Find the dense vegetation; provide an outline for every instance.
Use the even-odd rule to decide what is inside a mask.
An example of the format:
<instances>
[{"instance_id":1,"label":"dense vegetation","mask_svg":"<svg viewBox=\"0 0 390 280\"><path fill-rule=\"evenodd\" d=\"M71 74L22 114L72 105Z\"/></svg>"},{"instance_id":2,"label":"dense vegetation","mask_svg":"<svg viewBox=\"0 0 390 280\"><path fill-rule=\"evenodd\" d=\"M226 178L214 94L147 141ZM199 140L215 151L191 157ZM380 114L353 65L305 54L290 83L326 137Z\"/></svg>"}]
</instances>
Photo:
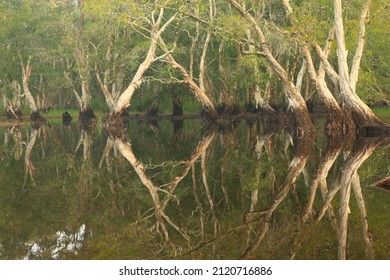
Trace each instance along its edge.
<instances>
[{"instance_id":1,"label":"dense vegetation","mask_svg":"<svg viewBox=\"0 0 390 280\"><path fill-rule=\"evenodd\" d=\"M5 0L0 2L0 45L1 49L0 84L4 111L10 116L15 115L20 108L29 107L31 112L53 108L77 108L83 111L92 109L108 112L121 112L129 106L129 110L146 112L150 107L160 106L160 111L171 113L172 104L183 105L187 112L201 109L234 112L246 105L246 111L255 111L259 108L269 109L288 105L290 97L280 79L280 75L273 70L264 52L253 24L240 14L232 1L221 0L199 1L162 1L60 0ZM241 7L246 8L261 28L266 40L267 48L285 71L291 82L296 83L300 80L301 94L306 101L318 108L324 103L317 93L315 83L305 71L302 61L304 57L302 42L306 42L313 55L314 65L320 65L320 58L314 54L316 45L324 46L333 23L333 1L327 0L291 1L240 1ZM385 27L390 17L387 1L376 0L371 3L371 12L367 14L366 43L360 67L356 93L369 105L385 104L390 97L390 57L387 50L390 30ZM344 4L343 10L346 47L349 51L348 62L352 62L359 33L362 10L369 1L354 0ZM338 69L335 43L330 48L328 60L334 69ZM337 88L327 76L326 81L333 94L337 98ZM30 92L36 104L32 107L27 90ZM121 97L127 91L126 99Z\"/></svg>"},{"instance_id":2,"label":"dense vegetation","mask_svg":"<svg viewBox=\"0 0 390 280\"><path fill-rule=\"evenodd\" d=\"M369 259L374 257L373 244L368 228L366 207L361 186L381 182L381 188L388 188L388 148L390 126L373 112L388 114L390 59L388 53L390 5L387 0L279 0L212 0L206 1L148 0L5 0L0 2L0 88L2 95L2 115L15 119L28 114L33 122L29 129L18 122L7 122L0 153L4 168L0 169L2 205L8 209L0 218L10 234L0 241L0 256L21 257L27 244L32 255L38 240L51 253L56 239L42 240L40 232L31 232L28 218L49 216L43 223L43 231L65 228L70 239L92 232L103 232L100 238L86 238L88 255L103 258L117 251L116 257L134 257L145 244L159 249L157 255L147 253L146 258L181 256L178 251L194 252L195 258L209 258L214 255L203 242L213 245L220 241L223 248L239 230L242 242L232 255L248 259L257 254L268 232L276 232L279 219L286 219L278 212L295 213L287 221L289 225L287 242L295 252L305 248L306 231L323 230L311 228L310 221L319 223L327 212L330 219L320 226L331 230L330 223L337 231L338 258L346 259L350 241L347 237L350 206L359 209L364 241ZM183 119L167 116L174 126L172 136L167 134L171 126L148 118L148 123L123 118L127 113L143 112L153 117L157 114L201 113L202 124L183 129ZM56 128L47 124L41 115L60 114L66 110L74 115L79 111L80 129L76 134L68 123ZM236 223L247 211L254 219L255 227L245 222ZM19 214L20 226L12 224L7 212ZM121 251L131 238L136 241L134 251ZM98 112L107 116L102 123L89 122ZM50 211L42 201L65 210L59 214ZM326 113L319 126L311 112ZM388 256L388 247L379 246L379 257ZM381 194L369 192L368 200L377 200ZM61 216L69 212L69 220L53 218L51 214ZM376 236L387 236L388 227L384 226ZM173 248L169 240L174 235L180 238ZM272 235L270 246L285 233ZM41 253L34 257L45 258L60 256ZM200 225L194 225L193 215L199 217ZM229 247L221 258L232 256ZM368 159L372 154L380 169ZM113 218L107 225L100 217ZM245 118L245 126L238 126L240 118ZM350 203L352 192L357 204ZM383 204L387 205L388 197L382 197ZM39 176L45 187L38 186ZM199 246L205 250L191 251ZM372 106L382 107L372 112Z\"/></svg>"}]
</instances>

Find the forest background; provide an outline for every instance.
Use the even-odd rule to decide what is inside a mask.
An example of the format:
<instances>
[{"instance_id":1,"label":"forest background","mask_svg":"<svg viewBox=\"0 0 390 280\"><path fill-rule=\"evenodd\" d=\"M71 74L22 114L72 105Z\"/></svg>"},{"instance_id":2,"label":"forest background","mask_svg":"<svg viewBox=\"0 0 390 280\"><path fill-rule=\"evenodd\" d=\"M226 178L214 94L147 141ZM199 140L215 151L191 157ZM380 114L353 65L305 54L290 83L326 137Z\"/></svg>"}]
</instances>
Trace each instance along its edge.
<instances>
[{"instance_id":1,"label":"forest background","mask_svg":"<svg viewBox=\"0 0 390 280\"><path fill-rule=\"evenodd\" d=\"M258 34L252 23L235 7L235 2L250 14L261 28L269 51L285 71L290 80L296 85L310 110L320 110L323 106L315 80L310 77L303 50L308 46L313 58L313 65L321 68L321 56L315 54L317 46L324 46L334 39L329 33L334 23L334 6L337 1L324 0L262 1L191 0L187 1L103 0L60 0L3 0L0 4L0 88L2 95L2 115L15 116L53 109L74 109L82 111L114 112L121 113L126 109L132 112L145 112L158 108L161 114L184 109L185 113L198 112L203 109L232 113L239 111L276 110L289 107L289 97L279 75L272 67L261 49L263 42L258 40ZM361 35L362 12L369 6L365 19L364 49L359 69L358 80L355 91L368 106L387 106L390 98L390 75L389 32L390 13L389 4L384 0L367 1L353 0L342 2L347 60L350 64L358 51L356 47ZM330 44L328 60L333 68L338 69L337 44ZM332 82L332 77L328 74L325 81L337 99L337 87Z\"/></svg>"}]
</instances>

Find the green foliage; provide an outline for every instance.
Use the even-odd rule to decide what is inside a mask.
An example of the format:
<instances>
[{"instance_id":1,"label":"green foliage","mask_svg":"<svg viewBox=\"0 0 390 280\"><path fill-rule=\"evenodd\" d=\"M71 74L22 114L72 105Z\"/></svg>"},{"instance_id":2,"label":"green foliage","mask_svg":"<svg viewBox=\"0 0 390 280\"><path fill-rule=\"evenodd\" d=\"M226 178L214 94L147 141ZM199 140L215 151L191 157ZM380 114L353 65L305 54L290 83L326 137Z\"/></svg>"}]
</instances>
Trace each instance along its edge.
<instances>
[{"instance_id":1,"label":"green foliage","mask_svg":"<svg viewBox=\"0 0 390 280\"><path fill-rule=\"evenodd\" d=\"M71 87L72 82L78 91L82 80L88 80L93 97L92 105L95 109L106 111L107 107L95 76L95 61L101 74L111 70L108 85L119 75L123 76L123 91L129 83L149 49L151 25L157 18L161 6L165 7L163 23L177 11L179 16L162 35L169 48L173 48L173 56L188 72L192 66L195 82L199 76L199 65L207 32L211 32L211 39L206 56L206 71L207 85L213 100L218 103L221 92L226 91L238 103L244 103L249 88L257 83L263 90L267 81L278 82L262 58L241 55L239 43L258 39L250 24L234 9L223 0L216 0L215 19L210 19L209 2L200 0L188 1L171 0L167 1L121 0L86 0L83 7L79 7L76 2L68 1L64 3L50 1L6 0L0 2L0 61L0 86L6 82L21 81L19 51L25 61L32 55L32 72L30 80L31 91L36 96L42 78L47 100L59 107L64 107L65 99L72 108L77 106ZM333 21L333 0L291 1L296 21L292 26L286 15L281 1L248 1L239 2L254 16L266 37L268 46L278 61L284 66L292 67L299 55L299 42L306 41L323 46ZM383 0L374 0L372 6L371 18L367 27L366 43L357 91L364 101L369 103L390 98L389 82L390 63L388 47L390 35L388 29L384 28L390 19L389 9L385 9L387 2ZM154 63L147 73L147 82L138 91L143 112L147 110L146 105L166 86L161 86L161 82L176 85L182 78L178 71L172 69L162 58ZM359 29L360 16L363 0L343 1L345 29L349 63L353 57ZM75 58L77 52L84 52L84 67L79 67ZM170 104L169 95L162 93L159 98L160 104ZM198 110L199 106L194 106L193 99L189 98L191 104L182 104L190 109ZM334 47L330 55L330 61L336 66ZM191 67L189 55L193 49L194 62ZM157 56L163 56L164 52L158 45ZM69 72L71 81L64 78L64 71ZM111 59L106 58L110 49ZM244 43L244 48L248 49L248 44Z\"/></svg>"}]
</instances>

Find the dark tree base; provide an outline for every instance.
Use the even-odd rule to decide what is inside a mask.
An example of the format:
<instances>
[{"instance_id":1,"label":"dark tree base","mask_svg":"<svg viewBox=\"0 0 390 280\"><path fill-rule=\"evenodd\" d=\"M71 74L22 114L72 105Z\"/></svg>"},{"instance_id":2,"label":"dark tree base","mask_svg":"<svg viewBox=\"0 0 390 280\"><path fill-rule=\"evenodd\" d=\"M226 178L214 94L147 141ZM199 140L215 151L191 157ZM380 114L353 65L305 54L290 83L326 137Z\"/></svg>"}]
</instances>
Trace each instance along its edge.
<instances>
[{"instance_id":1,"label":"dark tree base","mask_svg":"<svg viewBox=\"0 0 390 280\"><path fill-rule=\"evenodd\" d=\"M173 111L172 115L175 116L179 116L183 115L183 111L182 107L180 103L173 103Z\"/></svg>"},{"instance_id":2,"label":"dark tree base","mask_svg":"<svg viewBox=\"0 0 390 280\"><path fill-rule=\"evenodd\" d=\"M236 115L240 113L240 110L238 105L236 104L229 104L223 103L219 105L218 105L216 110L219 115Z\"/></svg>"},{"instance_id":3,"label":"dark tree base","mask_svg":"<svg viewBox=\"0 0 390 280\"><path fill-rule=\"evenodd\" d=\"M389 176L374 183L373 186L375 186L390 191L390 176Z\"/></svg>"},{"instance_id":4,"label":"dark tree base","mask_svg":"<svg viewBox=\"0 0 390 280\"><path fill-rule=\"evenodd\" d=\"M152 106L147 110L146 115L149 117L154 117L158 116L158 105L154 105Z\"/></svg>"},{"instance_id":5,"label":"dark tree base","mask_svg":"<svg viewBox=\"0 0 390 280\"><path fill-rule=\"evenodd\" d=\"M124 110L121 114L116 114L112 113L104 120L102 125L105 129L108 135L113 138L121 138L123 137L123 133L126 129L128 124L128 120L125 118L129 116L128 111Z\"/></svg>"},{"instance_id":6,"label":"dark tree base","mask_svg":"<svg viewBox=\"0 0 390 280\"><path fill-rule=\"evenodd\" d=\"M62 114L63 125L65 126L69 126L73 118L72 118L70 114L67 111Z\"/></svg>"},{"instance_id":7,"label":"dark tree base","mask_svg":"<svg viewBox=\"0 0 390 280\"><path fill-rule=\"evenodd\" d=\"M14 107L13 112L11 110L7 110L6 113L6 117L9 119L18 119L22 117L23 116L22 112L20 108L15 108Z\"/></svg>"},{"instance_id":8,"label":"dark tree base","mask_svg":"<svg viewBox=\"0 0 390 280\"><path fill-rule=\"evenodd\" d=\"M79 122L87 122L95 118L97 118L96 117L91 107L88 107L88 108L79 112Z\"/></svg>"},{"instance_id":9,"label":"dark tree base","mask_svg":"<svg viewBox=\"0 0 390 280\"><path fill-rule=\"evenodd\" d=\"M45 124L47 124L47 120L43 117L42 117L38 111L36 112L31 113L30 118L30 119L32 123L32 127L34 128L38 128Z\"/></svg>"},{"instance_id":10,"label":"dark tree base","mask_svg":"<svg viewBox=\"0 0 390 280\"><path fill-rule=\"evenodd\" d=\"M88 107L88 108L84 110L79 112L79 119L78 119L81 129L88 131L92 130L92 129L96 124L96 117L91 107Z\"/></svg>"},{"instance_id":11,"label":"dark tree base","mask_svg":"<svg viewBox=\"0 0 390 280\"><path fill-rule=\"evenodd\" d=\"M366 126L358 129L358 133L360 136L367 137L390 137L390 127L380 127Z\"/></svg>"}]
</instances>

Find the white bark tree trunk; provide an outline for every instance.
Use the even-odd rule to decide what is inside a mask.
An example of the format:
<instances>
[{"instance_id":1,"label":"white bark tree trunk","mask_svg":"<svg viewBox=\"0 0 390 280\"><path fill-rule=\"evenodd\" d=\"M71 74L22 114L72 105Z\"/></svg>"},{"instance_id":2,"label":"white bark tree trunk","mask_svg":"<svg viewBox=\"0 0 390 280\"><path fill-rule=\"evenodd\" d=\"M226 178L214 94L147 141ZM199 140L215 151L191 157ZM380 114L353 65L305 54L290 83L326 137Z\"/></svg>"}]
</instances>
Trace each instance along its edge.
<instances>
[{"instance_id":1,"label":"white bark tree trunk","mask_svg":"<svg viewBox=\"0 0 390 280\"><path fill-rule=\"evenodd\" d=\"M157 47L158 40L161 39L161 35L170 24L176 19L177 13L175 14L160 28L161 23L163 19L164 12L164 8L160 8L159 16L156 22L152 27L151 33L150 44L147 54L144 60L138 68L130 84L127 88L121 95L115 105L114 114L120 114L130 105L132 96L136 90L141 86L144 74L149 68L155 59L155 55Z\"/></svg>"},{"instance_id":2,"label":"white bark tree trunk","mask_svg":"<svg viewBox=\"0 0 390 280\"><path fill-rule=\"evenodd\" d=\"M363 53L365 43L366 25L368 20L371 2L371 0L367 0L362 11L361 15L360 24L360 28L358 38L358 42L357 46L353 60L351 69L350 76L352 91L356 92L356 85L358 81L358 77L361 60Z\"/></svg>"},{"instance_id":3,"label":"white bark tree trunk","mask_svg":"<svg viewBox=\"0 0 390 280\"><path fill-rule=\"evenodd\" d=\"M205 91L200 88L200 87L189 74L182 65L177 62L174 58L173 56L166 47L164 42L161 37L160 39L160 43L163 47L165 52L167 52L166 59L168 63L182 74L184 82L188 85L198 100L199 100L206 110L208 112L212 115L217 115L214 104L213 103L208 96Z\"/></svg>"},{"instance_id":4,"label":"white bark tree trunk","mask_svg":"<svg viewBox=\"0 0 390 280\"><path fill-rule=\"evenodd\" d=\"M29 81L31 73L31 59L32 59L31 55L28 59L26 66L24 66L23 58L22 57L20 53L19 52L20 61L22 72L22 80L23 78L22 84L24 92L25 97L29 105L29 107L32 113L34 113L38 112L38 108L35 102L35 100L32 94L29 89Z\"/></svg>"},{"instance_id":5,"label":"white bark tree trunk","mask_svg":"<svg viewBox=\"0 0 390 280\"><path fill-rule=\"evenodd\" d=\"M355 91L358 78L358 72L364 45L365 27L371 1L367 0L362 13L360 24L360 29L357 48L353 62L351 72L350 74L347 62L347 52L345 44L345 35L342 14L343 16L342 4L342 0L334 0L334 7L336 32L337 48L338 68L339 84L342 97L346 105L354 112L358 122L365 122L361 125L381 125L386 124L378 118L372 111L358 96Z\"/></svg>"},{"instance_id":6,"label":"white bark tree trunk","mask_svg":"<svg viewBox=\"0 0 390 280\"><path fill-rule=\"evenodd\" d=\"M281 80L284 88L286 92L289 99L289 108L293 110L299 127L300 133L305 133L310 134L314 132L314 127L311 121L309 113L307 109L306 104L304 100L293 83L290 80L286 71L273 56L267 45L266 37L265 37L261 28L252 15L247 12L236 0L228 0L231 5L241 14L252 27L257 35L259 40L261 55L268 63Z\"/></svg>"}]
</instances>

